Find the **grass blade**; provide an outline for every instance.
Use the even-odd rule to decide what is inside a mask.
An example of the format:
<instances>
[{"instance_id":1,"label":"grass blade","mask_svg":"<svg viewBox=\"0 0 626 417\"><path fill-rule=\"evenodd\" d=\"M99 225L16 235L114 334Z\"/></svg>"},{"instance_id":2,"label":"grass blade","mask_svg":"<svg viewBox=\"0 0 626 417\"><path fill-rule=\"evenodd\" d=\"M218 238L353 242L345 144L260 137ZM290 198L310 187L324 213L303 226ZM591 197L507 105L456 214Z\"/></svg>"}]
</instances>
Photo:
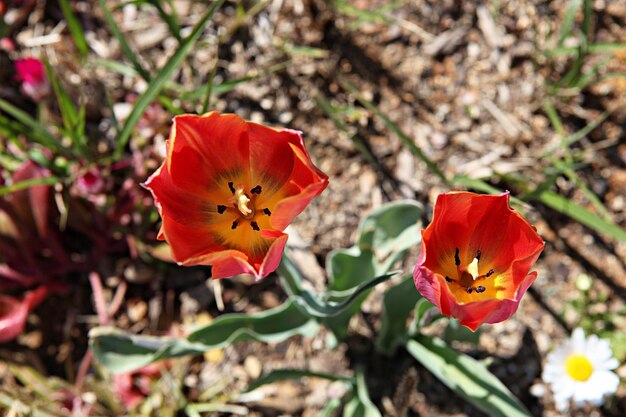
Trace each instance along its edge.
<instances>
[{"instance_id":1,"label":"grass blade","mask_svg":"<svg viewBox=\"0 0 626 417\"><path fill-rule=\"evenodd\" d=\"M196 25L190 35L186 38L172 57L151 82L145 92L137 101L124 125L120 134L117 140L117 145L114 154L114 160L118 160L121 156L129 140L133 129L143 114L145 110L161 91L172 74L179 66L188 54L199 37L206 23L223 4L225 0L217 0Z\"/></svg>"},{"instance_id":2,"label":"grass blade","mask_svg":"<svg viewBox=\"0 0 626 417\"><path fill-rule=\"evenodd\" d=\"M167 13L163 7L160 0L149 0L149 3L153 5L157 10L161 18L167 25L171 34L175 37L179 44L183 42L180 33L180 26L175 16Z\"/></svg>"},{"instance_id":3,"label":"grass blade","mask_svg":"<svg viewBox=\"0 0 626 417\"><path fill-rule=\"evenodd\" d=\"M58 78L52 69L48 62L44 62L47 75L53 88L61 114L64 127L64 134L70 137L72 141L72 145L75 147L78 154L82 155L86 155L86 139L84 134L85 116L84 111L78 111L71 99L62 86Z\"/></svg>"},{"instance_id":4,"label":"grass blade","mask_svg":"<svg viewBox=\"0 0 626 417\"><path fill-rule=\"evenodd\" d=\"M363 97L353 84L347 83L342 83L342 86L348 90L364 107L381 119L387 128L397 135L404 145L419 159L426 164L430 171L442 180L447 185L451 184L444 174L434 162L424 154L422 150L418 147L411 138L407 135L393 122L384 114L371 102Z\"/></svg>"},{"instance_id":5,"label":"grass blade","mask_svg":"<svg viewBox=\"0 0 626 417\"><path fill-rule=\"evenodd\" d=\"M79 52L82 57L86 57L89 51L89 48L85 36L83 29L75 15L72 10L69 0L60 0L59 3L61 9L77 48Z\"/></svg>"},{"instance_id":6,"label":"grass blade","mask_svg":"<svg viewBox=\"0 0 626 417\"><path fill-rule=\"evenodd\" d=\"M564 197L551 191L545 191L537 196L538 200L547 206L559 212L568 216L582 224L596 231L616 239L622 242L626 242L626 230L613 223L603 219Z\"/></svg>"},{"instance_id":7,"label":"grass blade","mask_svg":"<svg viewBox=\"0 0 626 417\"><path fill-rule=\"evenodd\" d=\"M573 35L572 30L576 13L582 1L583 0L571 0L570 2L560 30L557 44L561 47L566 37Z\"/></svg>"},{"instance_id":8,"label":"grass blade","mask_svg":"<svg viewBox=\"0 0 626 417\"><path fill-rule=\"evenodd\" d=\"M0 98L0 110L4 111L14 118L23 125L31 130L29 137L31 139L53 151L64 151L64 147L59 142L44 126L27 113L8 102Z\"/></svg>"},{"instance_id":9,"label":"grass blade","mask_svg":"<svg viewBox=\"0 0 626 417\"><path fill-rule=\"evenodd\" d=\"M209 107L213 86L213 82L218 69L219 61L219 45L217 45L216 50L216 61L207 80L206 89L206 93L204 97L201 112L202 115L207 112Z\"/></svg>"},{"instance_id":10,"label":"grass blade","mask_svg":"<svg viewBox=\"0 0 626 417\"><path fill-rule=\"evenodd\" d=\"M60 180L56 177L48 176L50 177L33 178L17 182L10 185L0 187L0 197L10 193L26 189L34 186L51 185L57 184Z\"/></svg>"},{"instance_id":11,"label":"grass blade","mask_svg":"<svg viewBox=\"0 0 626 417\"><path fill-rule=\"evenodd\" d=\"M151 77L148 71L144 69L134 53L126 41L125 37L121 30L115 21L110 11L106 5L105 0L98 0L106 22L113 35L117 40L120 46L121 51L130 62L139 75L146 81L150 81Z\"/></svg>"}]
</instances>

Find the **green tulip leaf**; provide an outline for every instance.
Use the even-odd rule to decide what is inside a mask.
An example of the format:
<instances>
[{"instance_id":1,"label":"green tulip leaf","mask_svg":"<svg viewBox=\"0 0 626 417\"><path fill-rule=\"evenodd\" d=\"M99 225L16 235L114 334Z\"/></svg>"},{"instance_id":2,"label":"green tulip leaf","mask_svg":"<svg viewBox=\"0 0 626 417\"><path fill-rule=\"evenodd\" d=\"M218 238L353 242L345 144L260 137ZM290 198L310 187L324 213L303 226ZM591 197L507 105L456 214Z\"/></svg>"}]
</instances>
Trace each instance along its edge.
<instances>
[{"instance_id":1,"label":"green tulip leaf","mask_svg":"<svg viewBox=\"0 0 626 417\"><path fill-rule=\"evenodd\" d=\"M447 346L443 340L418 334L414 340L409 340L407 344L408 352L443 383L452 390L488 415L494 417L530 417L530 413L524 406L508 389L501 381L488 370L484 364Z\"/></svg>"},{"instance_id":2,"label":"green tulip leaf","mask_svg":"<svg viewBox=\"0 0 626 417\"><path fill-rule=\"evenodd\" d=\"M290 301L275 308L256 314L233 313L221 316L209 324L198 328L185 338L142 336L128 334L114 328L100 327L93 329L90 333L90 343L97 361L114 373L127 372L144 366L155 361L192 354L201 354L209 350L226 346L240 341L253 340L269 343L277 343L296 335L313 336L318 330L319 326L310 316L305 314Z\"/></svg>"},{"instance_id":3,"label":"green tulip leaf","mask_svg":"<svg viewBox=\"0 0 626 417\"><path fill-rule=\"evenodd\" d=\"M407 320L421 296L416 290L413 281L412 274L408 274L403 277L401 282L388 289L384 295L383 302L383 308L381 320L381 326L376 343L379 350L385 353L391 354L399 345L403 344L408 335Z\"/></svg>"}]
</instances>

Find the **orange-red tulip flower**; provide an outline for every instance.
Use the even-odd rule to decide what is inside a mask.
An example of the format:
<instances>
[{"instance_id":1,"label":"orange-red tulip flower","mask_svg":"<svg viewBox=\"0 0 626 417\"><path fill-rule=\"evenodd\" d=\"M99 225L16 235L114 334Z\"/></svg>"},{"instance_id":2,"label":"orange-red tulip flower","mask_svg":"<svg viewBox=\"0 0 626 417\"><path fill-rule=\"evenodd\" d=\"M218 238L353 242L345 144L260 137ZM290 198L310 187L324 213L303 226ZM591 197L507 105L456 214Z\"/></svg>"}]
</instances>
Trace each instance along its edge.
<instances>
[{"instance_id":1,"label":"orange-red tulip flower","mask_svg":"<svg viewBox=\"0 0 626 417\"><path fill-rule=\"evenodd\" d=\"M523 295L536 278L537 272L528 272L543 250L544 243L534 228L519 214L509 207L509 192L497 196L475 194L468 192L451 192L437 196L432 223L422 233L422 246L420 255L413 274L416 287L423 296L439 308L443 315L459 318L461 324L475 331L482 323L496 323L506 320L516 311Z\"/></svg>"},{"instance_id":2,"label":"orange-red tulip flower","mask_svg":"<svg viewBox=\"0 0 626 417\"><path fill-rule=\"evenodd\" d=\"M144 185L152 192L163 222L158 236L169 243L175 260L184 265L212 265L212 278L228 277L241 273L250 273L258 280L273 272L278 266L288 236L282 230L327 186L328 177L314 166L304 146L300 131L285 129L274 129L246 121L236 115L212 113L200 116L184 115L175 117L167 147L166 160Z\"/></svg>"}]
</instances>

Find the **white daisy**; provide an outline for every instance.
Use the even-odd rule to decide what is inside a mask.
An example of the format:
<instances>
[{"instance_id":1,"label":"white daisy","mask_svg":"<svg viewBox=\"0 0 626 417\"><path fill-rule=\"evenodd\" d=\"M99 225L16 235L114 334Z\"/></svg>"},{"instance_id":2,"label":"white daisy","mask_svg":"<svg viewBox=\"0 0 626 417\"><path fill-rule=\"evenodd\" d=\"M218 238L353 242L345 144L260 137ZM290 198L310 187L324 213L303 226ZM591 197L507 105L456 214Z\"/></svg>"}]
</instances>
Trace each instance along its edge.
<instances>
[{"instance_id":1,"label":"white daisy","mask_svg":"<svg viewBox=\"0 0 626 417\"><path fill-rule=\"evenodd\" d=\"M556 408L560 411L567 411L571 399L577 406L587 402L596 405L601 405L605 396L616 392L619 384L619 378L612 370L618 367L619 363L613 356L608 340L600 339L594 334L586 338L582 329L578 328L573 331L571 338L548 355L547 360L542 376L543 381L550 385L554 395Z\"/></svg>"}]
</instances>

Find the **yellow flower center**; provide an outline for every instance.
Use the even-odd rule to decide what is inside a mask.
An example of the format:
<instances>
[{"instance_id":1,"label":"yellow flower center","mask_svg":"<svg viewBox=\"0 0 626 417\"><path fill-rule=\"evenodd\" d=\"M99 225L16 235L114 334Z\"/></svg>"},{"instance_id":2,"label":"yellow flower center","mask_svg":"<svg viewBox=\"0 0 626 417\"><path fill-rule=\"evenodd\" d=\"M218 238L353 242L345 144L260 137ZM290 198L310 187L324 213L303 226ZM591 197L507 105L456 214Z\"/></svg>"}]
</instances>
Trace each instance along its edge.
<instances>
[{"instance_id":1,"label":"yellow flower center","mask_svg":"<svg viewBox=\"0 0 626 417\"><path fill-rule=\"evenodd\" d=\"M583 355L578 354L574 354L569 356L566 361L565 365L566 371L569 376L576 381L583 382L589 379L593 372L593 368L591 362Z\"/></svg>"},{"instance_id":2,"label":"yellow flower center","mask_svg":"<svg viewBox=\"0 0 626 417\"><path fill-rule=\"evenodd\" d=\"M462 263L461 254L459 248L455 248L454 259L454 263L456 267L456 274L444 275L445 280L458 302L465 303L490 299L498 298L499 285L494 280L495 269L491 268L487 269L486 265L480 265L481 255L480 249L478 249L474 258L468 263Z\"/></svg>"}]
</instances>

